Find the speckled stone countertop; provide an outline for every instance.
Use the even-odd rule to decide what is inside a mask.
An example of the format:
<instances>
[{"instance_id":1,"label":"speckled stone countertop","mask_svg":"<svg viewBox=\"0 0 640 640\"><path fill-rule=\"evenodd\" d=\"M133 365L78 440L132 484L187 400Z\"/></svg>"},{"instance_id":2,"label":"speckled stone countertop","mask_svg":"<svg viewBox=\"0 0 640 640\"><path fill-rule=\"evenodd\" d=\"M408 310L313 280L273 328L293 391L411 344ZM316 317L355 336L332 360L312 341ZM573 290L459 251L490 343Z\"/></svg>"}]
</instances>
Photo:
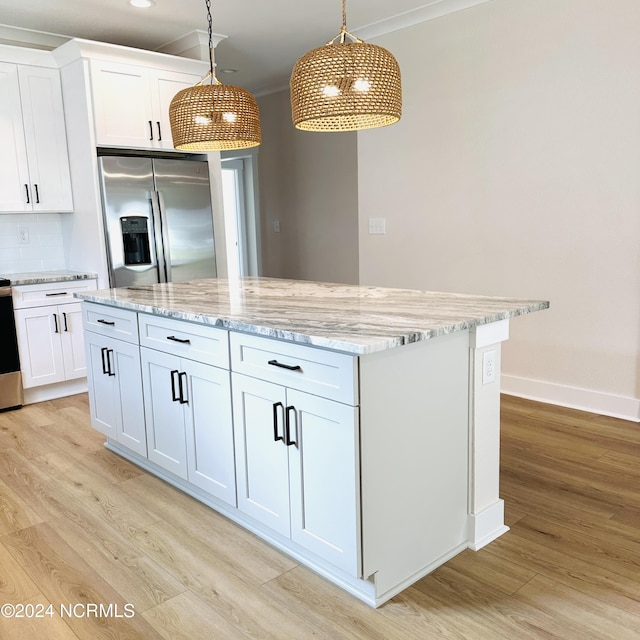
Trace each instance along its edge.
<instances>
[{"instance_id":1,"label":"speckled stone countertop","mask_svg":"<svg viewBox=\"0 0 640 640\"><path fill-rule=\"evenodd\" d=\"M548 301L501 298L409 290L266 278L244 278L239 280L205 279L188 282L137 286L77 293L76 297L92 302L311 345L360 355L380 351L548 308Z\"/></svg>"},{"instance_id":2,"label":"speckled stone countertop","mask_svg":"<svg viewBox=\"0 0 640 640\"><path fill-rule=\"evenodd\" d=\"M63 282L97 278L97 274L64 270L57 270L55 271L50 271L6 274L1 276L11 281L11 285L21 285L40 284L54 282Z\"/></svg>"}]
</instances>

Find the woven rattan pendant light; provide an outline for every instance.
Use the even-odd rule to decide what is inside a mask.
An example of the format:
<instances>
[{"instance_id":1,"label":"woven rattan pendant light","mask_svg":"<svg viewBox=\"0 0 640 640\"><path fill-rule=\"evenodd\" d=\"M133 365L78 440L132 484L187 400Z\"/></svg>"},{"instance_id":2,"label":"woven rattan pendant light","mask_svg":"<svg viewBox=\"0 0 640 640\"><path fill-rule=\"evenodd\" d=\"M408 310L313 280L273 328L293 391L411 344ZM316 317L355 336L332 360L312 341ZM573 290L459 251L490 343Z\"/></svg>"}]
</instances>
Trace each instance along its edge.
<instances>
[{"instance_id":1,"label":"woven rattan pendant light","mask_svg":"<svg viewBox=\"0 0 640 640\"><path fill-rule=\"evenodd\" d=\"M258 106L253 96L243 88L221 83L215 75L213 61L212 24L210 0L205 0L207 9L208 23L210 72L195 86L179 91L170 102L169 113L173 144L176 149L190 151L213 151L239 149L254 147L261 143L260 119Z\"/></svg>"},{"instance_id":2,"label":"woven rattan pendant light","mask_svg":"<svg viewBox=\"0 0 640 640\"><path fill-rule=\"evenodd\" d=\"M346 0L342 0L342 28L339 34L325 45L310 51L300 58L294 66L290 81L291 102L293 123L296 128L309 131L348 131L387 126L400 120L402 109L401 78L398 63L390 52L379 46L366 43L346 30Z\"/></svg>"}]
</instances>

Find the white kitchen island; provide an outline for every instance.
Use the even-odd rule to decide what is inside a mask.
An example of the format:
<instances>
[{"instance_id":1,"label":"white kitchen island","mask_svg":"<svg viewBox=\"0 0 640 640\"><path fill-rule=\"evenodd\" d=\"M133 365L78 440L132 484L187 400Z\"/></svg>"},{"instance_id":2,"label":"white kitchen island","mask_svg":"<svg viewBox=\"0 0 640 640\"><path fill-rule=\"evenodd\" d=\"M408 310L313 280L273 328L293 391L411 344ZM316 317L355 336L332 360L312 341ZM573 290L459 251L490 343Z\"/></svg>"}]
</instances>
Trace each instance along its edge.
<instances>
[{"instance_id":1,"label":"white kitchen island","mask_svg":"<svg viewBox=\"0 0 640 640\"><path fill-rule=\"evenodd\" d=\"M83 307L92 425L107 436L107 447L211 506L372 606L378 606L467 547L477 550L506 531L499 491L499 403L500 343L508 338L509 318L547 308L547 302L260 278L232 281L212 279L79 293Z\"/></svg>"}]
</instances>

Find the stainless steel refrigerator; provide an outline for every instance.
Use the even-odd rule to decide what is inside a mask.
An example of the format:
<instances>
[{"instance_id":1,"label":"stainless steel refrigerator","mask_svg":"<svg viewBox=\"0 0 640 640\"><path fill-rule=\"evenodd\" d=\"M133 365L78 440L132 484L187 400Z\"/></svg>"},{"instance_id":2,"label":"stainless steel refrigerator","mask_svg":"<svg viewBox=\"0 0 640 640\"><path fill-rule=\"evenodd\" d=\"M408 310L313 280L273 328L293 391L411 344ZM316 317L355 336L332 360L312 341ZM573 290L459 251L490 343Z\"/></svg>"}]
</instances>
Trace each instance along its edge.
<instances>
[{"instance_id":1,"label":"stainless steel refrigerator","mask_svg":"<svg viewBox=\"0 0 640 640\"><path fill-rule=\"evenodd\" d=\"M108 262L110 271L110 286L115 287L150 284L160 282L181 282L194 278L216 277L214 238L207 160L194 160L105 155L99 158L100 176Z\"/></svg>"}]
</instances>

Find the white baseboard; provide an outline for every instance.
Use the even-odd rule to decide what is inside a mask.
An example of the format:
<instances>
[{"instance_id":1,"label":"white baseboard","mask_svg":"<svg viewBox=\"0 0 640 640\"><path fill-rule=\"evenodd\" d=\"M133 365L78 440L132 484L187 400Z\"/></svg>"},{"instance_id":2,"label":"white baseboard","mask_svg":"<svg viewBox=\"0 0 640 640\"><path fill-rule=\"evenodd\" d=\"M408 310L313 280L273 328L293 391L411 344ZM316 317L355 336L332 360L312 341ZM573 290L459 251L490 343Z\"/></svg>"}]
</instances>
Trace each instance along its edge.
<instances>
[{"instance_id":1,"label":"white baseboard","mask_svg":"<svg viewBox=\"0 0 640 640\"><path fill-rule=\"evenodd\" d=\"M504 524L504 500L498 499L495 504L488 507L479 513L475 514L469 514L468 523L468 548L477 551L508 531L509 527Z\"/></svg>"},{"instance_id":2,"label":"white baseboard","mask_svg":"<svg viewBox=\"0 0 640 640\"><path fill-rule=\"evenodd\" d=\"M87 377L68 381L24 389L24 405L42 402L50 400L86 392L88 387Z\"/></svg>"},{"instance_id":3,"label":"white baseboard","mask_svg":"<svg viewBox=\"0 0 640 640\"><path fill-rule=\"evenodd\" d=\"M537 380L502 374L501 379L501 392L505 394L557 405L636 422L640 422L640 399L563 385Z\"/></svg>"}]
</instances>

